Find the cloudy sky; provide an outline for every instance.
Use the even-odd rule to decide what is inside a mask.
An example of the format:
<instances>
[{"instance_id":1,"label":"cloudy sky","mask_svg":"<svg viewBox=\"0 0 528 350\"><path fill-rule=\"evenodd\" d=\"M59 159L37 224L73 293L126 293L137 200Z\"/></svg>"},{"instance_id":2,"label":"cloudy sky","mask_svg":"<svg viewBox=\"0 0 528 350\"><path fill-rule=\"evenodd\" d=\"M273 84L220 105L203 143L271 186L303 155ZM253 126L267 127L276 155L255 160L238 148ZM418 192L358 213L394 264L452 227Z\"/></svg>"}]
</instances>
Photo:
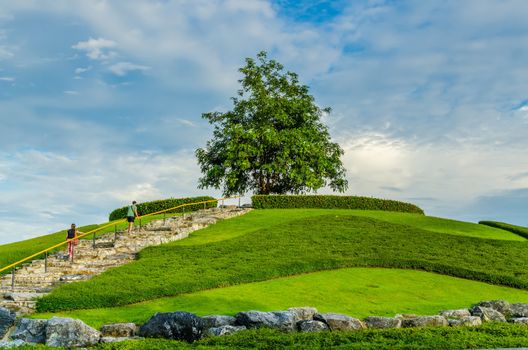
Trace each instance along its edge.
<instances>
[{"instance_id":1,"label":"cloudy sky","mask_svg":"<svg viewBox=\"0 0 528 350\"><path fill-rule=\"evenodd\" d=\"M373 1L216 0L144 1L0 0L0 244L62 229L73 221L81 225L105 221L109 211L134 199L138 201L203 194L220 195L217 191L196 189L199 172L193 153L211 137L211 127L200 117L203 112L229 109L244 58L265 50L308 84L318 104L334 108L327 120L333 139L342 145L349 184L348 194L398 199L417 203L431 215L474 221L490 218L528 226L528 64L528 2L523 0Z\"/></svg>"}]
</instances>

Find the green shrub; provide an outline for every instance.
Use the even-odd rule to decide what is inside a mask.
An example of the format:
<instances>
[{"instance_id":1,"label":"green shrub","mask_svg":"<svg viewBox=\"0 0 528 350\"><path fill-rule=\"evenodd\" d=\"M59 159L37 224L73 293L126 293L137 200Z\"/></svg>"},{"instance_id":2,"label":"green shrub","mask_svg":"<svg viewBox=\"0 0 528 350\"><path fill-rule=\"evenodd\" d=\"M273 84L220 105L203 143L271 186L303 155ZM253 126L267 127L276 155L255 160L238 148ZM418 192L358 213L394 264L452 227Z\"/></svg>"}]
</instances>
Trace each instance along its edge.
<instances>
[{"instance_id":1,"label":"green shrub","mask_svg":"<svg viewBox=\"0 0 528 350\"><path fill-rule=\"evenodd\" d=\"M491 221L480 221L479 224L480 224L501 229L511 232L528 239L528 228L501 222Z\"/></svg>"},{"instance_id":2,"label":"green shrub","mask_svg":"<svg viewBox=\"0 0 528 350\"><path fill-rule=\"evenodd\" d=\"M137 208L138 212L141 216L152 213L171 208L184 204L212 200L216 199L209 196L198 196L200 197L178 198L172 198L141 203L137 204ZM126 218L128 206L116 209L109 214L109 221ZM194 205L185 207L185 212L193 211L204 208L203 204ZM206 203L206 208L217 207L217 200L212 202ZM181 212L181 209L177 210Z\"/></svg>"},{"instance_id":3,"label":"green shrub","mask_svg":"<svg viewBox=\"0 0 528 350\"><path fill-rule=\"evenodd\" d=\"M255 195L251 197L254 209L267 209L278 208L282 209L293 208L313 208L336 209L349 209L372 210L377 210L401 212L424 214L423 210L415 205L408 203L398 201L373 198L368 197L350 196L320 195Z\"/></svg>"}]
</instances>

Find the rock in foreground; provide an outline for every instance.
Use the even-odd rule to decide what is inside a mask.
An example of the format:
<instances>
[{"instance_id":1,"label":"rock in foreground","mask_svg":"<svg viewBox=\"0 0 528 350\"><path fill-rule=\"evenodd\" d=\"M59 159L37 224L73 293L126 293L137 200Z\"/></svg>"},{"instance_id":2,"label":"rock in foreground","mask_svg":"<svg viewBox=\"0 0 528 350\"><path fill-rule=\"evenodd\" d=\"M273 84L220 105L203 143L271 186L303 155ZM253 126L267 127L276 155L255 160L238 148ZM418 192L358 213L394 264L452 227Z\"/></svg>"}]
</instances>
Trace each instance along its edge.
<instances>
[{"instance_id":1,"label":"rock in foreground","mask_svg":"<svg viewBox=\"0 0 528 350\"><path fill-rule=\"evenodd\" d=\"M197 316L193 314L185 312L175 312L173 313L157 313L153 316L143 325L139 328L139 334L141 337L162 338L187 341L188 342L193 342L202 338L204 331L203 321Z\"/></svg>"}]
</instances>

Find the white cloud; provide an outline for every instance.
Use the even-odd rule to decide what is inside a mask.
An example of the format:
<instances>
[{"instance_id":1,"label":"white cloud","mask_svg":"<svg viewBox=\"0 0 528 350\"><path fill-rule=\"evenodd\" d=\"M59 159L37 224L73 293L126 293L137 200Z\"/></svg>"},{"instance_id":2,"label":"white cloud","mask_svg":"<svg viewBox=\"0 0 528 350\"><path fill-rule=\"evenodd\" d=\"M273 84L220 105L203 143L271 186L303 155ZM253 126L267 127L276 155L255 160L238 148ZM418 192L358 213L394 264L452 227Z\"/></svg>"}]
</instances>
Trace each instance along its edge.
<instances>
[{"instance_id":1,"label":"white cloud","mask_svg":"<svg viewBox=\"0 0 528 350\"><path fill-rule=\"evenodd\" d=\"M79 94L78 91L70 90L66 90L62 92L65 94L70 95L77 95Z\"/></svg>"},{"instance_id":2,"label":"white cloud","mask_svg":"<svg viewBox=\"0 0 528 350\"><path fill-rule=\"evenodd\" d=\"M86 67L80 67L76 68L74 72L75 72L76 75L79 75L88 71L92 69L92 67L90 66Z\"/></svg>"},{"instance_id":3,"label":"white cloud","mask_svg":"<svg viewBox=\"0 0 528 350\"><path fill-rule=\"evenodd\" d=\"M112 73L118 76L124 76L128 74L128 72L135 71L145 71L151 69L151 67L135 64L128 62L120 62L110 66L109 69Z\"/></svg>"},{"instance_id":4,"label":"white cloud","mask_svg":"<svg viewBox=\"0 0 528 350\"><path fill-rule=\"evenodd\" d=\"M5 165L5 180L6 188L16 183L20 187L15 190L4 190L0 199L0 208L9 208L8 213L0 213L3 224L0 228L0 244L38 235L60 229L73 221L81 225L106 221L108 213L114 208L124 205L132 200L145 201L171 197L191 196L207 193L217 195L216 191L205 191L197 190L197 179L200 173L192 150L184 150L168 154L152 152L121 154L108 151L100 152L97 145L91 145L86 152L71 155L33 150L14 154L0 154L0 164ZM14 213L32 213L31 223L22 224L27 220L26 216L18 218ZM17 232L17 236L13 237L12 232ZM84 141L78 140L82 147ZM23 232L28 236L19 236Z\"/></svg>"},{"instance_id":5,"label":"white cloud","mask_svg":"<svg viewBox=\"0 0 528 350\"><path fill-rule=\"evenodd\" d=\"M0 77L0 81L11 82L15 81L16 79L13 77Z\"/></svg>"},{"instance_id":6,"label":"white cloud","mask_svg":"<svg viewBox=\"0 0 528 350\"><path fill-rule=\"evenodd\" d=\"M86 54L90 59L95 60L106 60L116 55L116 53L112 51L106 50L107 49L116 47L116 43L111 40L103 38L94 39L90 38L86 41L81 41L76 44L72 46L72 48L86 52Z\"/></svg>"},{"instance_id":7,"label":"white cloud","mask_svg":"<svg viewBox=\"0 0 528 350\"><path fill-rule=\"evenodd\" d=\"M379 133L363 133L361 134L351 134L345 139L340 140L345 152L343 160L345 167L348 171L349 185L349 193L363 195L414 201L413 197L427 212L450 217L459 217L463 209L482 196L503 191L528 187L528 176L512 180L512 174L528 172L528 167L524 164L519 164L519 159L523 158L524 149L510 147L500 150L491 145L487 146L467 144L456 149L449 144L422 144L395 138Z\"/></svg>"}]
</instances>

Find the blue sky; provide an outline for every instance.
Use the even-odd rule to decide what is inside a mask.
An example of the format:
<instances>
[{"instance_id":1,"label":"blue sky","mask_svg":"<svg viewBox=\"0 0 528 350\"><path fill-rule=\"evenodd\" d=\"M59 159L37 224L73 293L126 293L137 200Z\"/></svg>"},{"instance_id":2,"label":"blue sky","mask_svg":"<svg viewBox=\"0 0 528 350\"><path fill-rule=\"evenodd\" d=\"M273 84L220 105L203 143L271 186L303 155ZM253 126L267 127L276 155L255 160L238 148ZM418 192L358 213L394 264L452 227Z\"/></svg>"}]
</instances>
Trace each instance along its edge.
<instances>
[{"instance_id":1,"label":"blue sky","mask_svg":"<svg viewBox=\"0 0 528 350\"><path fill-rule=\"evenodd\" d=\"M410 1L252 1L248 0L138 1L0 1L0 233L0 244L58 230L73 222L84 224L104 221L109 211L134 199L139 201L219 192L196 189L199 172L193 153L211 137L211 128L201 117L201 112L229 110L244 59L264 50L300 76L321 106L331 106L334 112L325 119L334 140L342 144L350 187L346 193L412 201L425 209L428 214L474 221L491 218L528 226L528 163L525 151L528 145L528 2L522 0Z\"/></svg>"}]
</instances>

